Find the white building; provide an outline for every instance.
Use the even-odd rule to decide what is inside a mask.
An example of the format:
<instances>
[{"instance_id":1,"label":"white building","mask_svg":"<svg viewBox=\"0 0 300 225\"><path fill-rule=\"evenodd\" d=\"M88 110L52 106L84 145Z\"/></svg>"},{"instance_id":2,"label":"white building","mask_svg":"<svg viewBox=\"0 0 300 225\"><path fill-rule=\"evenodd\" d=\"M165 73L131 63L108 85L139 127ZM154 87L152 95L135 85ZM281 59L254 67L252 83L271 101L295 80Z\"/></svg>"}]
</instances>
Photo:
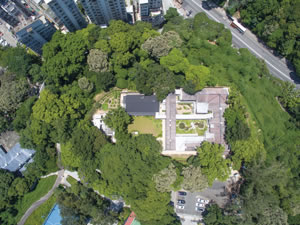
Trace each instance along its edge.
<instances>
[{"instance_id":1,"label":"white building","mask_svg":"<svg viewBox=\"0 0 300 225\"><path fill-rule=\"evenodd\" d=\"M127 15L125 5L125 1L123 0L79 0L81 3L87 15L92 23L99 25L108 24L110 20L122 20L127 21Z\"/></svg>"},{"instance_id":2,"label":"white building","mask_svg":"<svg viewBox=\"0 0 300 225\"><path fill-rule=\"evenodd\" d=\"M42 52L42 46L46 43L51 40L52 36L55 32L56 30L54 26L43 16L42 17L16 32L16 35L19 41L39 54L43 53Z\"/></svg>"},{"instance_id":3,"label":"white building","mask_svg":"<svg viewBox=\"0 0 300 225\"><path fill-rule=\"evenodd\" d=\"M51 9L56 15L59 19L70 32L74 32L75 31L86 27L87 23L82 15L79 10L74 0L45 0L45 2Z\"/></svg>"}]
</instances>

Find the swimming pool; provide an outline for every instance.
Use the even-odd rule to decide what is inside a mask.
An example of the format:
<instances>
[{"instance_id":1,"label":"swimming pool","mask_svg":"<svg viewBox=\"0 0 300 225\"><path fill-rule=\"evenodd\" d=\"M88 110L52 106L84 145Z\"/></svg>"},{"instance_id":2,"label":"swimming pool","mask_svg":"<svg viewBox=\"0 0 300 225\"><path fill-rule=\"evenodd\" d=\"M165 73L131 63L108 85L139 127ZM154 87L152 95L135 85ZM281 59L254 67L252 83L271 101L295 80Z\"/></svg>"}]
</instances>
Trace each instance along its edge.
<instances>
[{"instance_id":1,"label":"swimming pool","mask_svg":"<svg viewBox=\"0 0 300 225\"><path fill-rule=\"evenodd\" d=\"M44 225L61 225L61 219L59 206L56 204L52 209L49 214L48 216L43 224Z\"/></svg>"}]
</instances>

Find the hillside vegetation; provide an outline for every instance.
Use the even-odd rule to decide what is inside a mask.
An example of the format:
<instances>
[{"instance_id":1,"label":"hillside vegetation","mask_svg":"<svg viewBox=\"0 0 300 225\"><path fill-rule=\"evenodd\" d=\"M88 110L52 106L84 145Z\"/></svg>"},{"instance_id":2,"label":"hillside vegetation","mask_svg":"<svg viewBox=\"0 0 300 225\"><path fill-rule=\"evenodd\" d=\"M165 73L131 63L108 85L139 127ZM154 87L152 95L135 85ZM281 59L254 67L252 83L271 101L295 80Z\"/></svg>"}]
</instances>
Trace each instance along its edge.
<instances>
[{"instance_id":1,"label":"hillside vegetation","mask_svg":"<svg viewBox=\"0 0 300 225\"><path fill-rule=\"evenodd\" d=\"M215 179L224 180L228 179L230 165L241 171L244 180L240 193L224 210L212 205L205 219L207 224L274 224L277 219L282 225L294 220L299 213L299 152L296 148L300 145L299 120L299 94L293 86L271 77L263 61L258 60L246 49L235 49L231 47L231 34L223 25L210 20L204 13L199 13L192 19L184 19L171 10L167 14L167 21L161 34L151 28L149 23L138 22L133 26L120 21L112 21L107 29L102 29L92 24L85 29L72 33L64 34L57 32L43 48L43 61L33 65L29 64L27 69L30 73L19 74L17 80L27 77L33 81L46 81L46 87L38 100L30 103L29 110L22 106L29 103L25 100L7 123L23 115L27 122L17 129L21 136L23 146L37 149L39 153L51 158L55 156L54 143L61 143L61 157L65 167L79 172L85 185L111 198L122 197L135 213L143 225L175 225L179 223L170 204L170 191L184 187L187 191L202 190L210 185ZM115 130L117 142L113 143L100 131L91 124L91 113L94 106L93 97L103 91L107 91L114 87L136 90L147 95L156 94L160 101L177 88L182 87L185 92L192 94L208 86L230 86L229 107L226 111L226 140L231 147L231 155L225 160L222 156L223 147L218 145L205 142L197 149L198 155L190 158L184 164L161 155L161 144L150 134L131 135L128 131L128 125L134 121L122 108L111 109L105 119L105 123ZM82 195L82 199L90 204L86 197L91 192L80 186L75 190L63 192L62 196L68 196L67 200L61 199L60 203L64 205L64 225L72 222L69 212L76 210L80 219L97 219L95 214L89 211L83 206L74 205L70 199L77 199L76 194ZM12 48L1 49L0 63L14 73L16 65L9 65L1 56ZM4 111L1 116L6 119ZM103 209L102 203L98 206Z\"/></svg>"}]
</instances>

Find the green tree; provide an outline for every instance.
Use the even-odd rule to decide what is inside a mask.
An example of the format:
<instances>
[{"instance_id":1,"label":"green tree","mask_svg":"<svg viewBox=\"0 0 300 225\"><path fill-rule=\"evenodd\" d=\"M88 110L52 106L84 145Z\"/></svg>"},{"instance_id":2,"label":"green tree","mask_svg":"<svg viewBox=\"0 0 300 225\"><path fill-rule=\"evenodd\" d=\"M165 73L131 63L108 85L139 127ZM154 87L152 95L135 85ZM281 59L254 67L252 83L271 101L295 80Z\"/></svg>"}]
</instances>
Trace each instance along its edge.
<instances>
[{"instance_id":1,"label":"green tree","mask_svg":"<svg viewBox=\"0 0 300 225\"><path fill-rule=\"evenodd\" d=\"M233 143L231 147L233 154L232 159L234 166L235 169L240 169L241 165L242 162L249 163L258 159L258 156L263 161L266 157L266 151L262 143L255 137L252 137L247 140L240 140Z\"/></svg>"},{"instance_id":2,"label":"green tree","mask_svg":"<svg viewBox=\"0 0 300 225\"><path fill-rule=\"evenodd\" d=\"M0 65L4 67L7 67L9 71L17 75L18 78L25 77L26 77L31 67L31 64L37 61L37 60L34 56L27 53L25 48L19 46L17 47L10 47L3 49L5 50L0 51Z\"/></svg>"},{"instance_id":3,"label":"green tree","mask_svg":"<svg viewBox=\"0 0 300 225\"><path fill-rule=\"evenodd\" d=\"M18 196L22 196L26 193L29 192L30 188L28 184L24 178L21 178L19 177L15 179L12 184L13 188L15 188L16 192Z\"/></svg>"},{"instance_id":4,"label":"green tree","mask_svg":"<svg viewBox=\"0 0 300 225\"><path fill-rule=\"evenodd\" d=\"M127 128L130 123L132 120L131 115L130 117L124 109L125 108L118 107L120 108L114 109L108 112L104 119L104 123L111 128L114 129L115 132L127 132Z\"/></svg>"},{"instance_id":5,"label":"green tree","mask_svg":"<svg viewBox=\"0 0 300 225\"><path fill-rule=\"evenodd\" d=\"M73 147L71 143L69 142L65 143L67 144L62 144L61 147L61 160L63 165L67 168L79 168L81 164L81 158L80 154L79 156L74 153Z\"/></svg>"},{"instance_id":6,"label":"green tree","mask_svg":"<svg viewBox=\"0 0 300 225\"><path fill-rule=\"evenodd\" d=\"M168 21L175 17L179 16L179 13L178 13L176 8L174 8L170 7L167 11L165 15L164 14L164 19L165 17L166 21Z\"/></svg>"},{"instance_id":7,"label":"green tree","mask_svg":"<svg viewBox=\"0 0 300 225\"><path fill-rule=\"evenodd\" d=\"M186 76L186 80L188 80L192 81L195 86L196 91L197 90L201 90L207 85L210 80L210 72L209 68L201 65L190 65L186 71L185 76Z\"/></svg>"},{"instance_id":8,"label":"green tree","mask_svg":"<svg viewBox=\"0 0 300 225\"><path fill-rule=\"evenodd\" d=\"M57 120L63 118L69 118L73 120L79 119L83 116L86 110L83 103L79 99L74 97L67 93L64 94L59 97L55 94L51 93L51 91L45 88L42 92L39 99L33 107L33 118L39 120L52 124Z\"/></svg>"},{"instance_id":9,"label":"green tree","mask_svg":"<svg viewBox=\"0 0 300 225\"><path fill-rule=\"evenodd\" d=\"M182 52L178 49L174 48L167 56L161 57L160 62L161 65L165 66L170 70L176 73L184 73L189 67L189 63L187 59L188 58L185 58Z\"/></svg>"},{"instance_id":10,"label":"green tree","mask_svg":"<svg viewBox=\"0 0 300 225\"><path fill-rule=\"evenodd\" d=\"M88 92L88 93L92 91L94 87L94 84L87 79L86 77L83 77L78 80L78 84L79 88L83 90L84 91Z\"/></svg>"},{"instance_id":11,"label":"green tree","mask_svg":"<svg viewBox=\"0 0 300 225\"><path fill-rule=\"evenodd\" d=\"M153 93L155 93L159 101L161 101L166 98L167 95L175 90L175 77L173 73L171 71L164 67L160 65L155 63L148 64L146 69L141 68L143 67L137 66L137 68L135 82L137 90L142 93L149 95Z\"/></svg>"},{"instance_id":12,"label":"green tree","mask_svg":"<svg viewBox=\"0 0 300 225\"><path fill-rule=\"evenodd\" d=\"M87 58L87 62L91 71L100 72L104 72L108 71L108 66L109 66L108 62L108 58L107 54L98 49L91 49Z\"/></svg>"},{"instance_id":13,"label":"green tree","mask_svg":"<svg viewBox=\"0 0 300 225\"><path fill-rule=\"evenodd\" d=\"M169 192L172 190L172 186L176 180L177 179L177 175L175 166L172 164L171 164L166 168L165 168L158 173L153 176L153 180L155 181L156 186L156 190L160 192Z\"/></svg>"},{"instance_id":14,"label":"green tree","mask_svg":"<svg viewBox=\"0 0 300 225\"><path fill-rule=\"evenodd\" d=\"M121 53L124 53L130 50L134 47L133 44L134 44L134 40L132 36L129 32L117 32L119 33L114 33L109 41L111 47L113 51Z\"/></svg>"},{"instance_id":15,"label":"green tree","mask_svg":"<svg viewBox=\"0 0 300 225\"><path fill-rule=\"evenodd\" d=\"M205 224L210 225L234 225L243 224L243 222L238 217L238 216L231 215L227 213L225 212L215 204L214 204L212 205L211 205L206 208L206 212L204 215L204 220ZM226 215L224 214L226 213Z\"/></svg>"},{"instance_id":16,"label":"green tree","mask_svg":"<svg viewBox=\"0 0 300 225\"><path fill-rule=\"evenodd\" d=\"M143 49L147 51L150 55L156 59L159 59L160 57L168 55L169 51L173 48L178 48L182 45L182 41L177 33L173 31L168 31L170 32L167 32L162 35L154 37L150 37L142 46Z\"/></svg>"},{"instance_id":17,"label":"green tree","mask_svg":"<svg viewBox=\"0 0 300 225\"><path fill-rule=\"evenodd\" d=\"M37 97L30 97L24 102L22 104L18 109L16 112L16 116L12 123L15 130L18 131L19 131L26 128L27 122L30 118L32 112L32 108L37 99Z\"/></svg>"},{"instance_id":18,"label":"green tree","mask_svg":"<svg viewBox=\"0 0 300 225\"><path fill-rule=\"evenodd\" d=\"M100 39L94 44L94 48L98 49L105 53L110 54L111 52L112 51L110 46L107 40L101 39Z\"/></svg>"},{"instance_id":19,"label":"green tree","mask_svg":"<svg viewBox=\"0 0 300 225\"><path fill-rule=\"evenodd\" d=\"M97 90L102 90L107 91L111 88L115 86L116 82L115 76L112 73L108 72L103 72L105 73L100 73L96 74L96 81L95 83Z\"/></svg>"},{"instance_id":20,"label":"green tree","mask_svg":"<svg viewBox=\"0 0 300 225\"><path fill-rule=\"evenodd\" d=\"M224 148L222 145L210 143L208 142L202 142L201 146L197 150L198 154L194 157L192 157L188 160L192 165L196 166L200 166L201 168L202 173L207 177L208 183L210 186L212 185L214 180L217 179L221 181L225 181L229 176L230 172L229 163L231 162L227 159L223 159Z\"/></svg>"},{"instance_id":21,"label":"green tree","mask_svg":"<svg viewBox=\"0 0 300 225\"><path fill-rule=\"evenodd\" d=\"M0 194L1 192L0 199L0 207L1 211L6 208L9 204L10 197L8 193L15 178L14 174L6 170L0 169Z\"/></svg>"},{"instance_id":22,"label":"green tree","mask_svg":"<svg viewBox=\"0 0 300 225\"><path fill-rule=\"evenodd\" d=\"M207 178L203 173L200 167L195 167L191 165L188 167L183 168L182 173L182 174L184 177L182 185L182 188L188 191L195 192L199 192L208 187L208 182Z\"/></svg>"},{"instance_id":23,"label":"green tree","mask_svg":"<svg viewBox=\"0 0 300 225\"><path fill-rule=\"evenodd\" d=\"M101 148L103 146L107 143L106 136L98 129L94 126L92 126L88 123L82 120L74 130L72 134L70 141L72 147L72 151L73 152L68 154L74 154L74 158L76 159L76 157L80 159L80 161L92 159L92 158ZM66 149L66 153L69 153L68 152L67 147L71 147L69 146L67 144ZM71 164L74 165L74 163Z\"/></svg>"},{"instance_id":24,"label":"green tree","mask_svg":"<svg viewBox=\"0 0 300 225\"><path fill-rule=\"evenodd\" d=\"M27 81L23 78L19 80L15 80L13 75L6 74L1 76L0 77L0 112L5 113L11 113L15 112L28 93L28 85Z\"/></svg>"},{"instance_id":25,"label":"green tree","mask_svg":"<svg viewBox=\"0 0 300 225\"><path fill-rule=\"evenodd\" d=\"M44 61L42 67L42 72L47 75L47 83L53 84L57 87L64 84L69 83L76 79L79 75L83 73L84 67L86 62L87 40L82 36L80 32L73 33L69 33L66 35L59 32L56 32L53 36L50 42L46 43L43 47L43 57Z\"/></svg>"}]
</instances>

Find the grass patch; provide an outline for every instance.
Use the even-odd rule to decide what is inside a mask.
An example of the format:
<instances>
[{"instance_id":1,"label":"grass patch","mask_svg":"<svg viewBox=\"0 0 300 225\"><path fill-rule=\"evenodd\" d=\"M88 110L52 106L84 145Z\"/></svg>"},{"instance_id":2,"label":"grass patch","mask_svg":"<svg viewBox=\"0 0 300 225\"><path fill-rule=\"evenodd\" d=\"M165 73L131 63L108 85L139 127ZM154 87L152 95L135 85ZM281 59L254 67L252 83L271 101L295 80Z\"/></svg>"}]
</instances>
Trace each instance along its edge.
<instances>
[{"instance_id":1,"label":"grass patch","mask_svg":"<svg viewBox=\"0 0 300 225\"><path fill-rule=\"evenodd\" d=\"M69 177L68 175L67 180L71 185L74 185L78 183L78 181L72 177L70 175Z\"/></svg>"},{"instance_id":2,"label":"grass patch","mask_svg":"<svg viewBox=\"0 0 300 225\"><path fill-rule=\"evenodd\" d=\"M54 193L49 199L40 206L29 216L24 225L39 225L43 224L48 215L55 204L56 202L56 196Z\"/></svg>"},{"instance_id":3,"label":"grass patch","mask_svg":"<svg viewBox=\"0 0 300 225\"><path fill-rule=\"evenodd\" d=\"M130 133L136 131L142 134L151 134L156 137L161 137L162 135L162 120L155 119L153 116L135 116L137 117L133 117L133 123L128 126L128 130Z\"/></svg>"},{"instance_id":4,"label":"grass patch","mask_svg":"<svg viewBox=\"0 0 300 225\"><path fill-rule=\"evenodd\" d=\"M38 184L34 190L24 195L25 196L16 203L16 208L18 211L18 213L15 218L16 221L19 221L24 214L31 205L49 192L49 191L53 186L56 180L57 176L55 175L49 177L41 179Z\"/></svg>"},{"instance_id":5,"label":"grass patch","mask_svg":"<svg viewBox=\"0 0 300 225\"><path fill-rule=\"evenodd\" d=\"M108 111L108 105L109 104L106 103L102 104L101 109L106 111L107 109Z\"/></svg>"},{"instance_id":6,"label":"grass patch","mask_svg":"<svg viewBox=\"0 0 300 225\"><path fill-rule=\"evenodd\" d=\"M187 156L183 155L185 156L172 156L171 158L176 161L184 165L188 165L187 159L191 156Z\"/></svg>"}]
</instances>

